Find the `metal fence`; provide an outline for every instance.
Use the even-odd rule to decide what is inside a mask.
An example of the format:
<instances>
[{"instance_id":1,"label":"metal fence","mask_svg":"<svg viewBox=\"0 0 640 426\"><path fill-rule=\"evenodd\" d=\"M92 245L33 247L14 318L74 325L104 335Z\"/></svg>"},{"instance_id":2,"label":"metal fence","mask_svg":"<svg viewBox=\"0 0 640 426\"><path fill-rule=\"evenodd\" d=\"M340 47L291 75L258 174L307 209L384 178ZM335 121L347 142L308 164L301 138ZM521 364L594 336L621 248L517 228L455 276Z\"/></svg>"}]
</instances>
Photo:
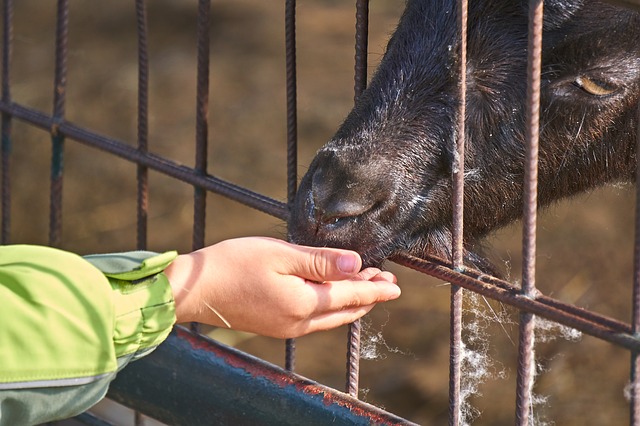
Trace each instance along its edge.
<instances>
[{"instance_id":1,"label":"metal fence","mask_svg":"<svg viewBox=\"0 0 640 426\"><path fill-rule=\"evenodd\" d=\"M138 35L138 135L136 147L66 120L69 0L58 0L53 111L50 115L12 100L11 77L13 0L3 0L2 82L2 224L0 240L4 245L11 241L12 123L17 120L50 132L52 148L50 194L49 245L59 246L61 241L63 160L65 142L78 142L135 163L137 167L137 249L147 247L149 169L194 186L193 250L204 246L206 192L219 194L285 221L297 191L296 0L287 0L285 4L287 104L287 204L211 175L207 165L211 2L207 0L198 1L197 40L196 159L192 168L148 151L149 120L148 116L149 64L147 40L148 22L145 0L135 0ZM192 330L178 328L154 355L127 368L111 387L111 397L165 422L179 424L245 423L300 424L411 423L392 414L357 400L359 369L359 322L350 327L347 345L347 395L295 375L295 340L286 341L285 371L199 335L195 325ZM636 226L635 274L633 286L633 322L626 323L538 294L535 281L538 129L543 0L532 0L530 4L530 25L527 109L527 145L523 248L523 274L521 287L462 266L462 232L464 137L457 140L458 159L454 175L454 228L453 259L420 259L407 255L396 255L392 261L451 283L451 315L449 424L460 424L460 405L462 310L463 289L520 309L520 334L515 407L517 424L528 424L532 408L531 389L534 373L534 316L540 316L627 349L631 355L631 424L640 424L638 370L640 343L637 334L640 327L640 225ZM367 77L368 0L357 0L356 5L356 32L355 97L365 89ZM461 31L461 76L465 76L467 1L460 0L458 21ZM461 102L456 134L464 135L465 105ZM465 80L460 83L460 99L465 100ZM636 0L628 0L628 4L638 8Z\"/></svg>"}]
</instances>

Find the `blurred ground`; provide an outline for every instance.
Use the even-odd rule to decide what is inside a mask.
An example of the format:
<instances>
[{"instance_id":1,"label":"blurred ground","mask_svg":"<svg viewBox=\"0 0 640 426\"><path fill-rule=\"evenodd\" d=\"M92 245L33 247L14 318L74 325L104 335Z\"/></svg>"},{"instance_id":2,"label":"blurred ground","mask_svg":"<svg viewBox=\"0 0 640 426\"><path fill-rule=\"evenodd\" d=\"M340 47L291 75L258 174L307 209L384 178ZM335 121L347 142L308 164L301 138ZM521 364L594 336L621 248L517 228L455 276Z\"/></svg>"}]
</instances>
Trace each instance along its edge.
<instances>
[{"instance_id":1,"label":"blurred ground","mask_svg":"<svg viewBox=\"0 0 640 426\"><path fill-rule=\"evenodd\" d=\"M209 173L281 200L286 198L285 157L286 142L283 4L257 0L219 0L212 3L211 87ZM444 425L447 414L449 291L445 284L389 263L388 267L398 274L404 293L400 300L376 308L365 326L365 343L377 343L372 360L363 360L361 382L364 399L424 425ZM627 321L630 317L632 266L634 189L620 186L601 190L562 203L544 213L539 224L538 283L545 294ZM100 2L71 0L67 118L75 123L134 144L136 127L136 38L134 7L131 1ZM298 68L300 175L318 147L328 140L353 104L353 4L334 0L298 0ZM548 400L535 410L538 416L559 425L627 424L628 404L622 392L628 381L629 354L611 345L585 336L578 343L557 339L536 346L541 370L535 391ZM184 0L156 0L149 2L151 81L150 104L150 151L188 165L194 163L195 91L195 2ZM65 159L63 248L83 253L134 249L135 245L135 166L69 140ZM12 99L45 112L51 112L55 2L20 0L15 6ZM49 135L15 121L12 164L12 242L47 244L48 224ZM486 320L485 336L495 378L482 385L472 403L482 414L474 424L513 424L517 325L517 312L491 302L492 308L514 322L502 324ZM151 172L149 249L190 250L193 190L189 186ZM231 237L256 234L284 237L285 225L277 220L215 195L208 195L207 243ZM338 389L344 387L344 328L299 339L297 372ZM372 71L405 3L399 0L378 1L371 3L370 61ZM486 243L494 259L514 282L520 278L520 227L515 225L499 232ZM270 338L218 335L233 340L241 348L282 366L284 356L283 343Z\"/></svg>"}]
</instances>

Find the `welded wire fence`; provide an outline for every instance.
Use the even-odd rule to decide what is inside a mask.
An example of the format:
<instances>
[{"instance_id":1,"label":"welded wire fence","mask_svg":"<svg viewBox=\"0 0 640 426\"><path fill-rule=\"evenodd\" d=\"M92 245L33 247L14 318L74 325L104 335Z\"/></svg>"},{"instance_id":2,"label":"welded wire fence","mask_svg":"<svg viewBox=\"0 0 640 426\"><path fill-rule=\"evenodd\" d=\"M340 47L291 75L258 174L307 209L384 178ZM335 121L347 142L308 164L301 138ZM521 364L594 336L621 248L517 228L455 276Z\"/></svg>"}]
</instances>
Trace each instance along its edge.
<instances>
[{"instance_id":1,"label":"welded wire fence","mask_svg":"<svg viewBox=\"0 0 640 426\"><path fill-rule=\"evenodd\" d=\"M210 44L211 0L199 0L197 6L197 44L195 151L194 166L190 167L149 152L149 81L148 20L145 0L135 0L138 41L138 77L137 142L135 146L76 124L66 119L69 0L58 0L55 39L54 96L52 113L46 113L12 100L11 67L14 47L12 33L14 1L3 0L2 74L2 95L0 105L2 116L2 222L0 240L2 244L17 242L11 235L12 163L12 125L17 120L50 133L52 151L50 193L49 245L61 246L65 143L78 142L134 163L137 168L137 249L147 248L149 180L148 173L152 170L193 186L193 216L192 249L205 246L206 196L208 192L219 194L285 221L295 196L298 177L296 42L296 0L286 0L284 9L286 62L287 144L287 204L217 177L208 169ZM460 103L458 112L456 149L458 153L453 175L454 207L452 259L427 258L421 259L405 254L393 256L394 262L451 283L451 316L449 418L450 424L460 424L460 398L462 334L462 298L466 290L514 307L521 311L519 340L515 411L517 425L530 423L532 385L535 372L534 341L534 316L540 316L627 349L631 355L630 397L631 407L630 423L640 425L639 386L637 375L640 349L640 226L636 226L635 273L633 285L633 321L627 323L542 295L536 288L537 157L539 130L540 79L543 8L543 0L531 0L530 5L526 123L527 156L526 161L523 248L523 274L520 286L466 267L462 263L463 239L465 101L467 0L458 0L460 37ZM358 97L366 88L367 70L369 0L357 0L355 11L355 64L354 97ZM356 398L359 392L360 323L350 325L346 344L347 362L345 392ZM339 406L366 416L368 422L393 423L407 422L383 411L348 400L344 402L332 389L318 388L320 392L340 400ZM190 341L193 347L179 349L188 352L202 344L223 357L234 357L235 365L258 366L260 361L217 347L211 342L195 343L195 337L183 329L169 344L179 346L185 341ZM296 342L288 339L285 352L285 370L295 371ZM268 373L276 382L279 375L288 380L301 380L276 369ZM245 383L232 382L237 386L252 386ZM161 382L163 377L153 377L154 381ZM284 394L280 398L295 398ZM238 407L227 406L232 411Z\"/></svg>"}]
</instances>

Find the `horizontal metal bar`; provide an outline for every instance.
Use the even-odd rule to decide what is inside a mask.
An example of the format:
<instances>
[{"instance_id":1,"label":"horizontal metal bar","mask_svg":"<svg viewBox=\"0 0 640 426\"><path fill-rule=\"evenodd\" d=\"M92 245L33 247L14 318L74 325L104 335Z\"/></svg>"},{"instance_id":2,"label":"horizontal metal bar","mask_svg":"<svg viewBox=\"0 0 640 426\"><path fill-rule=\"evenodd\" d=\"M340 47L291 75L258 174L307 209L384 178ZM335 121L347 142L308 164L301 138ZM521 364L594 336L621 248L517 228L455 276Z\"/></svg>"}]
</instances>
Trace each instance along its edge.
<instances>
[{"instance_id":1,"label":"horizontal metal bar","mask_svg":"<svg viewBox=\"0 0 640 426\"><path fill-rule=\"evenodd\" d=\"M202 336L178 326L164 343L148 356L127 366L111 385L108 396L114 400L168 424L177 425L215 424L220 425L371 425L409 425L413 423L331 388L322 385Z\"/></svg>"},{"instance_id":2,"label":"horizontal metal bar","mask_svg":"<svg viewBox=\"0 0 640 426\"><path fill-rule=\"evenodd\" d=\"M98 134L67 121L57 122L50 116L34 109L15 103L8 103L0 102L0 111L48 131L54 131L71 139L116 155L122 158L144 166L190 184L224 196L286 221L288 217L288 209L286 204L254 192L211 175L204 175L191 168L150 153L143 152L134 147L116 139Z\"/></svg>"},{"instance_id":3,"label":"horizontal metal bar","mask_svg":"<svg viewBox=\"0 0 640 426\"><path fill-rule=\"evenodd\" d=\"M405 254L395 255L391 260L399 264L427 274L493 299L556 322L631 350L640 351L640 339L632 333L631 326L620 321L579 308L542 295L534 297L528 297L522 294L520 289L507 282L468 268L463 273L452 270L443 260L435 258L428 260L421 259Z\"/></svg>"}]
</instances>

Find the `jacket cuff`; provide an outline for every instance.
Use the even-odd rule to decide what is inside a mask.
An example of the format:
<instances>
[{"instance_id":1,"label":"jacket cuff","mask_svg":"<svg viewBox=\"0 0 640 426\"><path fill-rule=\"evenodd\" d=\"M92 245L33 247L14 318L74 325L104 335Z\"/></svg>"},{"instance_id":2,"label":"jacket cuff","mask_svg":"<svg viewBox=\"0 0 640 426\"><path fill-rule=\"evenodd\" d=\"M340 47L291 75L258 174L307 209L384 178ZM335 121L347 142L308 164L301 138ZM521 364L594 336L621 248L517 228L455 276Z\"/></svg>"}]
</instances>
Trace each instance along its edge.
<instances>
[{"instance_id":1,"label":"jacket cuff","mask_svg":"<svg viewBox=\"0 0 640 426\"><path fill-rule=\"evenodd\" d=\"M91 263L106 276L113 290L113 303L115 314L113 339L117 358L133 354L133 359L144 356L165 340L176 320L173 293L168 280L163 271L177 256L177 252L173 251L160 254L144 251L123 253L85 256L86 260Z\"/></svg>"}]
</instances>

